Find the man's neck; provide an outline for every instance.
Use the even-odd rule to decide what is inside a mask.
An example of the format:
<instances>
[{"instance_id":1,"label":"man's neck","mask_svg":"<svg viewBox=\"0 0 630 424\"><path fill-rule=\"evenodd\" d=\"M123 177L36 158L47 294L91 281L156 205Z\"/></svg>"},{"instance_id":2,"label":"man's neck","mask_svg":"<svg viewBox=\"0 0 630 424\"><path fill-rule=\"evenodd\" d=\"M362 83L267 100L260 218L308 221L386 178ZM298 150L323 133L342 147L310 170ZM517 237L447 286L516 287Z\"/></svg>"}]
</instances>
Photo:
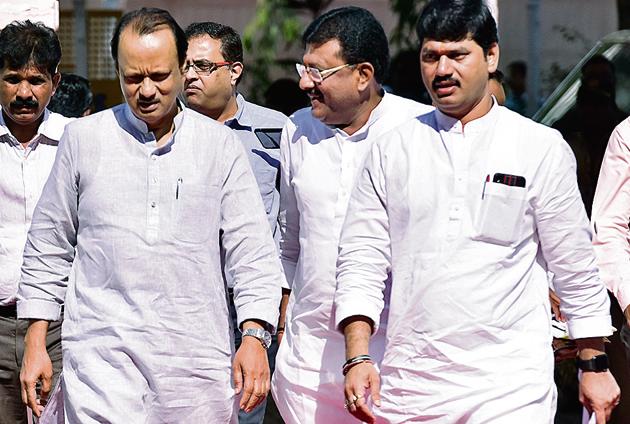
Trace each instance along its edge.
<instances>
[{"instance_id":1,"label":"man's neck","mask_svg":"<svg viewBox=\"0 0 630 424\"><path fill-rule=\"evenodd\" d=\"M452 115L447 112L442 112L445 114L454 118L459 119L463 127L470 122L480 118L486 115L493 108L494 102L490 94L487 94L468 111L464 113Z\"/></svg>"},{"instance_id":2,"label":"man's neck","mask_svg":"<svg viewBox=\"0 0 630 424\"><path fill-rule=\"evenodd\" d=\"M5 124L9 131L25 149L37 134L39 127L43 121L44 113L34 122L26 125L21 125L16 123L3 112L2 113Z\"/></svg>"},{"instance_id":3,"label":"man's neck","mask_svg":"<svg viewBox=\"0 0 630 424\"><path fill-rule=\"evenodd\" d=\"M212 114L218 122L223 123L227 120L235 116L238 110L238 106L236 93L233 93L226 105L221 111L216 111L218 113Z\"/></svg>"},{"instance_id":4,"label":"man's neck","mask_svg":"<svg viewBox=\"0 0 630 424\"><path fill-rule=\"evenodd\" d=\"M174 119L179 111L179 106L176 104L172 111L168 115L158 127L148 129L152 131L156 139L157 145L159 147L161 147L167 143L171 136L174 130Z\"/></svg>"},{"instance_id":5,"label":"man's neck","mask_svg":"<svg viewBox=\"0 0 630 424\"><path fill-rule=\"evenodd\" d=\"M347 135L352 135L362 128L368 121L374 109L379 105L382 100L384 95L384 91L377 91L372 93L369 97L358 106L353 119L349 124L337 125L337 128L342 129Z\"/></svg>"}]
</instances>

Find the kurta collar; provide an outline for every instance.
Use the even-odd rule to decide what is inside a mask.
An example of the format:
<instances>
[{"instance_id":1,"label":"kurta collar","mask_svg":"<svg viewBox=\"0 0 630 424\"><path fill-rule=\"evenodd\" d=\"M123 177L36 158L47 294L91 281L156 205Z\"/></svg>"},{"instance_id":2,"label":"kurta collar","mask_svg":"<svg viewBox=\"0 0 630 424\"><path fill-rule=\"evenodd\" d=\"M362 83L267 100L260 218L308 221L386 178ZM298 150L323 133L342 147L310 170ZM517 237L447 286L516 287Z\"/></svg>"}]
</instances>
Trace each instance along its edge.
<instances>
[{"instance_id":1,"label":"kurta collar","mask_svg":"<svg viewBox=\"0 0 630 424\"><path fill-rule=\"evenodd\" d=\"M499 106L494 96L492 98L493 104L490 110L483 116L467 123L465 126L466 133L478 133L487 130L489 126L493 125L495 123L498 116L498 110ZM464 133L464 127L459 120L445 114L436 108L435 113L436 121L438 130L444 130L450 132Z\"/></svg>"},{"instance_id":2,"label":"kurta collar","mask_svg":"<svg viewBox=\"0 0 630 424\"><path fill-rule=\"evenodd\" d=\"M387 113L388 108L387 106L390 102L390 96L385 91L381 100L371 112L367 122L358 130L350 136L342 130L334 127L329 127L337 134L350 141L359 141L367 138L370 130L371 126Z\"/></svg>"},{"instance_id":3,"label":"kurta collar","mask_svg":"<svg viewBox=\"0 0 630 424\"><path fill-rule=\"evenodd\" d=\"M153 132L149 130L145 122L135 116L131 110L128 104L125 103L124 110L124 116L129 126L125 129L129 132L140 142L144 144L157 141ZM173 141L175 137L182 125L181 124L184 117L185 107L183 103L177 98L177 104L180 110L174 119L174 130L171 139Z\"/></svg>"}]
</instances>

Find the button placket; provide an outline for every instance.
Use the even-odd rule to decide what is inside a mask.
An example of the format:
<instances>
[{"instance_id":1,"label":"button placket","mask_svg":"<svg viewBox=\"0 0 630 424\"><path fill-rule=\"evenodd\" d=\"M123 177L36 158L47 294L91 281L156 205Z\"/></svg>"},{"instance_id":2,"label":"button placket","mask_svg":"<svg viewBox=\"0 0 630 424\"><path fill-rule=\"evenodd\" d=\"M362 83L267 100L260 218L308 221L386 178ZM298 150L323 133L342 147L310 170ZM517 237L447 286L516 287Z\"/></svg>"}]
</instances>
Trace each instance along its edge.
<instances>
[{"instance_id":1,"label":"button placket","mask_svg":"<svg viewBox=\"0 0 630 424\"><path fill-rule=\"evenodd\" d=\"M159 231L159 198L160 194L159 177L159 163L157 155L151 154L148 166L147 184L148 188L147 199L148 203L147 212L147 237L150 242L154 242L158 239Z\"/></svg>"}]
</instances>

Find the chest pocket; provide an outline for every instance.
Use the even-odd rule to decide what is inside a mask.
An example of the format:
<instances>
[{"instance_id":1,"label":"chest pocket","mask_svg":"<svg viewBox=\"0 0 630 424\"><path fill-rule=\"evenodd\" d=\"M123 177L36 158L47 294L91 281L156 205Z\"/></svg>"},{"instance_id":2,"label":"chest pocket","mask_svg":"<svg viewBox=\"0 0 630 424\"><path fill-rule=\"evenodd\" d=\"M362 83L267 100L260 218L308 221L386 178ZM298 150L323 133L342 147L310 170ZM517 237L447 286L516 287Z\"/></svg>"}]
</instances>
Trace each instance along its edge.
<instances>
[{"instance_id":1,"label":"chest pocket","mask_svg":"<svg viewBox=\"0 0 630 424\"><path fill-rule=\"evenodd\" d=\"M266 213L270 213L273 205L274 197L276 187L277 169L266 164L264 166L260 165L253 168L254 174L258 185L265 209Z\"/></svg>"},{"instance_id":2,"label":"chest pocket","mask_svg":"<svg viewBox=\"0 0 630 424\"><path fill-rule=\"evenodd\" d=\"M503 184L491 182L486 184L483 198L480 202L475 218L474 226L476 233L474 239L491 243L507 246L517 241L520 235L520 231L522 227L527 198L527 189L524 187L510 186Z\"/></svg>"},{"instance_id":3,"label":"chest pocket","mask_svg":"<svg viewBox=\"0 0 630 424\"><path fill-rule=\"evenodd\" d=\"M218 234L220 211L220 189L216 186L211 186L196 184L188 184L181 182L176 188L176 196L174 216L174 237L181 241L191 243L202 243L207 241L213 232Z\"/></svg>"}]
</instances>

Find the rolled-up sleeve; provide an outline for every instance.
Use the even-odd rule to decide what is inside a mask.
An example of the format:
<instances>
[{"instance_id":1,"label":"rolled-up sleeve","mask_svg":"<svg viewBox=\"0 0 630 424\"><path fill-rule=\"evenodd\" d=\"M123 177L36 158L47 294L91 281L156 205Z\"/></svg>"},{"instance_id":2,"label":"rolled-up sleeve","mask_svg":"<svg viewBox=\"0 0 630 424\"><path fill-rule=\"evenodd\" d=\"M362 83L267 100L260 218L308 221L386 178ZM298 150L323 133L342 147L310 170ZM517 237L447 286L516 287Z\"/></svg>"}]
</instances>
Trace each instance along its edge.
<instances>
[{"instance_id":1,"label":"rolled-up sleeve","mask_svg":"<svg viewBox=\"0 0 630 424\"><path fill-rule=\"evenodd\" d=\"M381 313L384 307L384 296L385 282L391 267L391 250L389 232L389 221L386 209L386 197L384 177L381 165L381 156L377 146L373 146L350 199L348 210L342 231L337 262L337 285L334 304L335 310L335 323L337 327L345 319L354 316L365 316L372 321L374 333L378 328Z\"/></svg>"},{"instance_id":2,"label":"rolled-up sleeve","mask_svg":"<svg viewBox=\"0 0 630 424\"><path fill-rule=\"evenodd\" d=\"M594 234L593 243L595 250L602 280L617 299L624 312L630 303L630 235L629 231L630 209L630 148L627 138L630 134L630 119L626 119L614 130L610 138L601 167L592 209L592 226Z\"/></svg>"},{"instance_id":3,"label":"rolled-up sleeve","mask_svg":"<svg viewBox=\"0 0 630 424\"><path fill-rule=\"evenodd\" d=\"M561 311L566 315L569 335L573 338L608 336L612 331L609 309L609 301L604 284L599 278L592 244L588 221L577 184L575 159L568 145L558 136L552 143L538 171L540 184L535 202L535 215L537 229L543 256L549 269L553 274L553 285L561 300Z\"/></svg>"},{"instance_id":4,"label":"rolled-up sleeve","mask_svg":"<svg viewBox=\"0 0 630 424\"><path fill-rule=\"evenodd\" d=\"M292 287L295 276L297 264L300 252L299 238L300 228L300 218L297 201L291 181L292 180L290 143L292 135L295 131L295 125L289 120L283 129L280 146L281 150L280 191L280 208L278 218L280 230L280 240L279 244L280 256L286 279L286 285L282 288L289 289Z\"/></svg>"},{"instance_id":5,"label":"rolled-up sleeve","mask_svg":"<svg viewBox=\"0 0 630 424\"><path fill-rule=\"evenodd\" d=\"M257 184L252 172L244 149L235 135L229 134L224 153L224 177L222 185L221 216L222 245L225 251L226 270L234 283L234 298L239 326L245 321L253 319L264 321L274 330L278 319L283 276L279 260Z\"/></svg>"},{"instance_id":6,"label":"rolled-up sleeve","mask_svg":"<svg viewBox=\"0 0 630 424\"><path fill-rule=\"evenodd\" d=\"M76 143L68 126L61 140L55 161L38 203L35 209L25 248L21 279L18 291L17 311L19 319L40 319L54 321L60 319L61 307L64 302L67 285L74 258L78 224L78 189L79 177L76 166Z\"/></svg>"}]
</instances>

